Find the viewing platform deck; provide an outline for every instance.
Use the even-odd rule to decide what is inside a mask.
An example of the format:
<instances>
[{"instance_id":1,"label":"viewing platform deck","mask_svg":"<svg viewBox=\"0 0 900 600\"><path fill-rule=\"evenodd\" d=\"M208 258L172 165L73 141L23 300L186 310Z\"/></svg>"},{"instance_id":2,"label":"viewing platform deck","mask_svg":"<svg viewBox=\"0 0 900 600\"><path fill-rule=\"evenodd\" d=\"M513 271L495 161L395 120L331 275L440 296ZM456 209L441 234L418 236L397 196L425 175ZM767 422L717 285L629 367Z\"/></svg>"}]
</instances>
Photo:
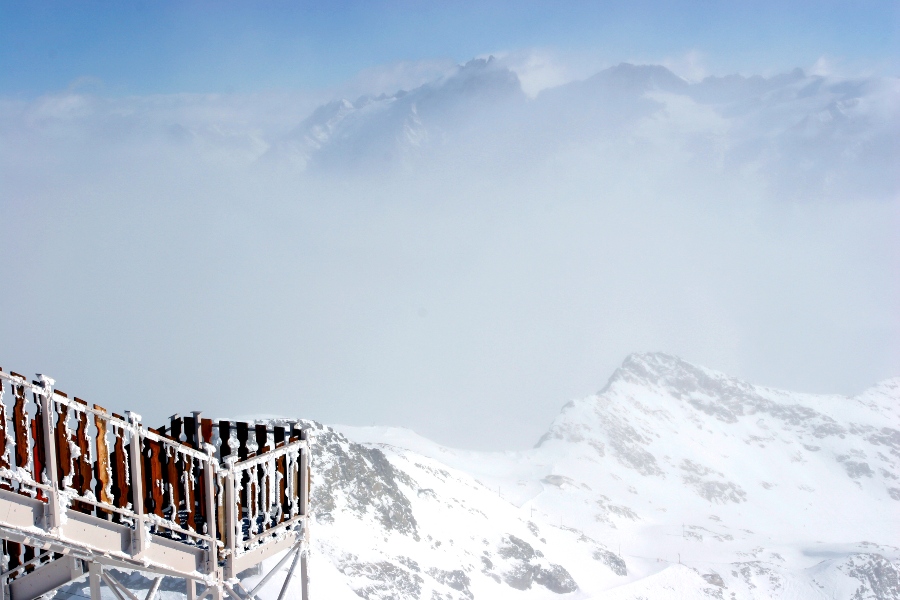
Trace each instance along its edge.
<instances>
[{"instance_id":1,"label":"viewing platform deck","mask_svg":"<svg viewBox=\"0 0 900 600\"><path fill-rule=\"evenodd\" d=\"M92 600L100 600L102 583L120 600L139 600L109 569L140 571L155 579L144 600L153 600L164 575L185 579L189 600L220 599L250 600L291 561L278 598L283 600L291 586L299 562L299 587L302 600L308 600L307 567L310 447L307 432L294 421L251 422L214 421L196 413L173 416L166 427L146 428L138 414L129 411L123 416L54 389L54 380L39 375L35 381L0 369L0 534L3 556L0 584L4 600L32 600L87 576ZM238 574L287 549L285 556L249 591L241 584Z\"/></svg>"}]
</instances>

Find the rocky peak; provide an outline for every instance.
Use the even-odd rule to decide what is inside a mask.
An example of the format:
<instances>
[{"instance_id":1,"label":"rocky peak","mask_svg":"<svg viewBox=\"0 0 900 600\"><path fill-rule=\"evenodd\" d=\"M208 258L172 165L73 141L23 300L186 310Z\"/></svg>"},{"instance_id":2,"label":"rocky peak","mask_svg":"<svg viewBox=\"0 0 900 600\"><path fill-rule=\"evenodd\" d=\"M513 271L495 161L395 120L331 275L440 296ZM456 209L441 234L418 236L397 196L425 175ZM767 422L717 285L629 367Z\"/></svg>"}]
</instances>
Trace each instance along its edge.
<instances>
[{"instance_id":1,"label":"rocky peak","mask_svg":"<svg viewBox=\"0 0 900 600\"><path fill-rule=\"evenodd\" d=\"M659 352L635 353L628 356L610 378L601 394L620 383L630 383L647 386L663 388L676 397L682 398L686 395L699 392L718 395L739 393L743 395L753 392L754 386L712 370L696 366L675 356Z\"/></svg>"},{"instance_id":2,"label":"rocky peak","mask_svg":"<svg viewBox=\"0 0 900 600\"><path fill-rule=\"evenodd\" d=\"M657 65L636 65L628 63L622 63L618 65L602 71L589 80L597 83L601 83L608 88L636 93L643 93L656 89L666 91L680 91L688 88L688 83L663 66Z\"/></svg>"}]
</instances>

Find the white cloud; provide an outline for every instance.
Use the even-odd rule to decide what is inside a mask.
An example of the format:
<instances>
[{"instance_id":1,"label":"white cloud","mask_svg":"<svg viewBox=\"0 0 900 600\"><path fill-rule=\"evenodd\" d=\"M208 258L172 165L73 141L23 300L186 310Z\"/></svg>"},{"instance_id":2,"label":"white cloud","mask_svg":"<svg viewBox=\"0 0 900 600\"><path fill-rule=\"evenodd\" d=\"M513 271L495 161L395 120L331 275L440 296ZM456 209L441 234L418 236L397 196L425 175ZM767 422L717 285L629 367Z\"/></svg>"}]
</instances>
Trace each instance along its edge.
<instances>
[{"instance_id":1,"label":"white cloud","mask_svg":"<svg viewBox=\"0 0 900 600\"><path fill-rule=\"evenodd\" d=\"M350 80L335 87L331 96L353 99L363 95L372 95L377 96L383 94L391 95L399 91L412 89L439 78L453 71L458 66L451 58L410 61L400 61L384 65L380 65L363 70Z\"/></svg>"},{"instance_id":2,"label":"white cloud","mask_svg":"<svg viewBox=\"0 0 900 600\"><path fill-rule=\"evenodd\" d=\"M706 65L706 58L703 53L697 50L690 50L681 56L675 57L668 57L662 60L661 64L684 79L691 82L696 82L701 80L710 74Z\"/></svg>"},{"instance_id":3,"label":"white cloud","mask_svg":"<svg viewBox=\"0 0 900 600\"><path fill-rule=\"evenodd\" d=\"M0 299L1 353L22 366L76 382L99 403L126 388L147 404L147 421L162 420L187 396L209 412L235 412L251 398L257 412L290 410L328 421L398 423L461 446L491 439L500 448L532 443L566 399L588 393L632 350L663 350L764 383L814 391L854 391L897 371L899 328L895 317L899 186L896 177L897 81L797 82L744 103L697 99L673 91L627 96L642 74L624 70L608 89L586 84L528 100L509 93L502 70L407 99L429 134L429 144L402 146L408 113L372 110L360 116L387 115L333 131L339 143L322 145L329 169L302 171L258 158L313 111L321 95L181 95L116 98L67 92L34 100L0 100L3 235L0 244L8 282L54 281L53 294L41 286L10 286ZM532 91L567 79L552 58L536 55L499 59L533 74ZM384 89L402 80L419 81L432 66L390 67L371 78ZM469 85L485 84L489 93L475 94Z\"/></svg>"},{"instance_id":4,"label":"white cloud","mask_svg":"<svg viewBox=\"0 0 900 600\"><path fill-rule=\"evenodd\" d=\"M523 91L530 97L534 97L543 90L565 84L578 78L576 74L568 64L560 59L558 55L552 51L540 49L529 49L524 51L500 53L495 55L503 65L515 72L521 83Z\"/></svg>"}]
</instances>

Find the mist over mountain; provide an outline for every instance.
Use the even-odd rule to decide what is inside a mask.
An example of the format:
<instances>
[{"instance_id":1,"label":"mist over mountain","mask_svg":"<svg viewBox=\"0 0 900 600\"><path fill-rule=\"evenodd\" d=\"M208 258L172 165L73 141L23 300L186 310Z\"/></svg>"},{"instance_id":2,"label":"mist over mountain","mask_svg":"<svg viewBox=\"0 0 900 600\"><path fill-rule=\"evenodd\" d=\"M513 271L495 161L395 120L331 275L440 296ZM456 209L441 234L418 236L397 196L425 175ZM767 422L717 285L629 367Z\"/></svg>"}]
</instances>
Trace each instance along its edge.
<instances>
[{"instance_id":1,"label":"mist over mountain","mask_svg":"<svg viewBox=\"0 0 900 600\"><path fill-rule=\"evenodd\" d=\"M526 99L515 73L492 58L471 61L439 80L393 95L334 101L318 108L291 133L276 141L264 157L286 160L300 168L357 170L365 166L377 168L412 168L449 146L502 166L514 155L518 164L544 159L570 144L601 144L626 153L635 144L651 153L663 143L674 143L694 161L711 161L736 176L749 169L767 176L782 200L801 198L891 197L900 182L892 166L900 156L896 81L869 78L851 80L809 76L800 69L767 78L759 76L708 77L696 83L687 82L662 66L622 64L605 70L587 79L544 90L533 100Z\"/></svg>"},{"instance_id":2,"label":"mist over mountain","mask_svg":"<svg viewBox=\"0 0 900 600\"><path fill-rule=\"evenodd\" d=\"M900 497L900 379L887 380L854 397L808 395L756 386L661 353L629 355L599 393L567 404L532 451L479 453L440 446L408 430L380 427L316 426L316 590L333 598L549 598L767 598L817 599L827 597L888 599L900 597L900 550L896 543Z\"/></svg>"},{"instance_id":3,"label":"mist over mountain","mask_svg":"<svg viewBox=\"0 0 900 600\"><path fill-rule=\"evenodd\" d=\"M522 105L526 99L516 75L507 68L498 67L492 58L473 60L440 79L409 91L402 90L391 96L363 96L352 102L345 99L333 101L318 108L294 130L277 142L270 152L275 158L286 158L301 168L338 169L349 172L365 167L390 168L413 158L419 153L450 143L455 136L463 135L479 118L493 119L498 115Z\"/></svg>"},{"instance_id":4,"label":"mist over mountain","mask_svg":"<svg viewBox=\"0 0 900 600\"><path fill-rule=\"evenodd\" d=\"M516 73L502 61L490 57L470 61L419 87L385 94L335 99L313 108L314 97L190 95L106 98L76 91L42 97L30 103L5 99L1 116L7 135L28 135L30 143L59 144L70 138L86 141L91 137L114 135L119 144L128 139L189 150L205 160L228 165L282 163L298 171L342 173L365 177L375 172L420 169L450 160L455 167L486 160L495 168L542 164L548 160L561 160L574 149L599 162L621 152L636 162L642 153L670 163L685 160L712 165L732 176L762 178L780 199L892 198L900 184L894 165L900 155L900 116L897 109L900 86L895 78L873 77L841 78L807 74L801 69L768 77L739 75L711 76L695 82L686 81L660 65L619 64L585 79L545 89L531 99L525 95Z\"/></svg>"},{"instance_id":5,"label":"mist over mountain","mask_svg":"<svg viewBox=\"0 0 900 600\"><path fill-rule=\"evenodd\" d=\"M900 88L896 78L823 76L798 70L769 76L733 74L687 81L661 65L620 64L580 79L522 91L527 73L503 56L425 69L396 88L379 79L376 94L335 95L333 91L118 96L84 86L34 98L0 98L0 160L6 228L0 244L12 281L52 280L56 294L25 284L0 300L10 328L6 349L27 369L50 372L100 401L128 387L147 403L146 418L158 421L179 410L175 395L154 393L159 372L205 410L244 411L245 391L231 383L234 372L278 373L258 410L278 414L282 397L302 398L305 414L321 422L387 423L409 427L445 444L475 448L524 448L541 436L559 408L550 399L581 396L634 348L657 348L775 387L852 395L873 381L896 375L900 357L897 227Z\"/></svg>"}]
</instances>

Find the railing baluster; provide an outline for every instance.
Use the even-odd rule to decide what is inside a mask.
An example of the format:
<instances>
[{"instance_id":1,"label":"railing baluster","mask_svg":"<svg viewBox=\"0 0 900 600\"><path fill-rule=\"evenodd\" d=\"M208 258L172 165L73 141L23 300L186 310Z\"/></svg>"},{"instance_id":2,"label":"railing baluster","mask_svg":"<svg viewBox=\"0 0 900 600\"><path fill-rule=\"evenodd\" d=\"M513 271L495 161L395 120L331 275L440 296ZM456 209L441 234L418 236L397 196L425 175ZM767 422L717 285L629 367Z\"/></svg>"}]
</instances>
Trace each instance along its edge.
<instances>
[{"instance_id":1,"label":"railing baluster","mask_svg":"<svg viewBox=\"0 0 900 600\"><path fill-rule=\"evenodd\" d=\"M28 425L28 417L25 406L26 404L24 386L13 384L12 387L14 392L15 398L13 422L15 438L15 459L16 467L27 470L29 467L29 448ZM11 373L14 377L18 374Z\"/></svg>"},{"instance_id":2,"label":"railing baluster","mask_svg":"<svg viewBox=\"0 0 900 600\"><path fill-rule=\"evenodd\" d=\"M221 441L220 450L220 460L223 460L232 453L232 449L230 445L230 437L232 429L230 421L222 420L219 423L219 433Z\"/></svg>"},{"instance_id":3,"label":"railing baluster","mask_svg":"<svg viewBox=\"0 0 900 600\"><path fill-rule=\"evenodd\" d=\"M67 427L69 408L67 404L60 404L58 412L52 400L49 404L48 418L49 416L50 429L53 433L55 448L56 468L54 474L61 490L68 488L73 479L71 449L69 442L71 438ZM66 399L66 394L60 391L54 392ZM55 419L56 425L52 425Z\"/></svg>"},{"instance_id":4,"label":"railing baluster","mask_svg":"<svg viewBox=\"0 0 900 600\"><path fill-rule=\"evenodd\" d=\"M226 493L223 486L227 484L224 478L216 468L216 488L215 493L217 524L217 533L219 538L225 543L227 534L226 515L225 513L226 509L225 499Z\"/></svg>"},{"instance_id":5,"label":"railing baluster","mask_svg":"<svg viewBox=\"0 0 900 600\"><path fill-rule=\"evenodd\" d=\"M112 471L106 435L108 420L95 413L94 423L97 430L96 441L97 456L95 464L95 476L96 480L95 495L100 502L113 505L114 499L112 493ZM111 517L113 513L98 508L98 516ZM93 408L98 411L107 412L103 408L94 403Z\"/></svg>"},{"instance_id":6,"label":"railing baluster","mask_svg":"<svg viewBox=\"0 0 900 600\"><path fill-rule=\"evenodd\" d=\"M195 417L191 416L187 416L183 418L183 425L185 437L185 445L195 449L198 447L197 430L198 429Z\"/></svg>"},{"instance_id":7,"label":"railing baluster","mask_svg":"<svg viewBox=\"0 0 900 600\"><path fill-rule=\"evenodd\" d=\"M195 502L196 502L195 482L194 467L194 459L189 455L183 455L184 467L183 479L185 487L184 495L187 514L186 527L191 530L197 531L196 512Z\"/></svg>"},{"instance_id":8,"label":"railing baluster","mask_svg":"<svg viewBox=\"0 0 900 600\"><path fill-rule=\"evenodd\" d=\"M166 462L166 478L169 495L170 505L172 508L172 513L170 519L180 526L179 514L181 501L181 488L179 480L178 464L179 456L174 447L170 447L165 449L164 453Z\"/></svg>"},{"instance_id":9,"label":"railing baluster","mask_svg":"<svg viewBox=\"0 0 900 600\"><path fill-rule=\"evenodd\" d=\"M196 528L198 532L203 532L207 525L209 514L207 510L206 499L206 488L204 478L204 464L202 461L195 459L197 464L194 482L195 496Z\"/></svg>"},{"instance_id":10,"label":"railing baluster","mask_svg":"<svg viewBox=\"0 0 900 600\"><path fill-rule=\"evenodd\" d=\"M200 420L200 425L201 437L202 443L211 444L212 444L212 437L213 423L212 419L204 418ZM201 413L197 413L198 415Z\"/></svg>"},{"instance_id":11,"label":"railing baluster","mask_svg":"<svg viewBox=\"0 0 900 600\"><path fill-rule=\"evenodd\" d=\"M288 459L286 455L281 455L277 460L276 472L277 482L277 500L279 508L279 521L287 520L289 513L289 507L287 504L286 488L287 480L287 469ZM275 426L273 429L273 440L276 449L285 444L285 427Z\"/></svg>"},{"instance_id":12,"label":"railing baluster","mask_svg":"<svg viewBox=\"0 0 900 600\"><path fill-rule=\"evenodd\" d=\"M11 464L9 449L7 443L7 433L8 427L6 406L3 401L3 397L5 392L5 380L0 379L0 468L10 469ZM10 484L5 480L0 481L0 489L11 489Z\"/></svg>"},{"instance_id":13,"label":"railing baluster","mask_svg":"<svg viewBox=\"0 0 900 600\"><path fill-rule=\"evenodd\" d=\"M79 456L73 460L73 487L81 496L89 492L91 488L93 458L90 452L90 442L88 434L88 420L86 410L78 410L79 405L86 408L87 403L77 397L73 399L77 406L75 414L77 425L75 436L75 443L78 448ZM87 503L77 501L72 505L81 512L89 514L93 513L94 507Z\"/></svg>"},{"instance_id":14,"label":"railing baluster","mask_svg":"<svg viewBox=\"0 0 900 600\"><path fill-rule=\"evenodd\" d=\"M143 442L145 451L143 465L145 496L146 507L151 512L147 514L154 514L160 517L164 517L163 506L163 500L161 458L161 443L144 437ZM152 429L149 430L159 434L159 432Z\"/></svg>"},{"instance_id":15,"label":"railing baluster","mask_svg":"<svg viewBox=\"0 0 900 600\"><path fill-rule=\"evenodd\" d=\"M121 423L113 422L113 435L115 440L114 444L113 461L114 465L113 472L115 503L116 507L124 509L131 503L131 487L128 475L129 475L128 462L129 462L128 451L125 446L125 429ZM117 522L121 522L121 517L117 512L114 518ZM120 420L124 420L124 418L114 413L112 416Z\"/></svg>"},{"instance_id":16,"label":"railing baluster","mask_svg":"<svg viewBox=\"0 0 900 600\"><path fill-rule=\"evenodd\" d=\"M249 437L249 428L247 422L236 422L236 434L238 443L238 447L237 451L239 460L244 460L248 457L249 451L247 445Z\"/></svg>"},{"instance_id":17,"label":"railing baluster","mask_svg":"<svg viewBox=\"0 0 900 600\"><path fill-rule=\"evenodd\" d=\"M9 562L7 570L12 570L18 567L22 564L21 557L21 545L17 542L4 540L4 552L9 558Z\"/></svg>"}]
</instances>

